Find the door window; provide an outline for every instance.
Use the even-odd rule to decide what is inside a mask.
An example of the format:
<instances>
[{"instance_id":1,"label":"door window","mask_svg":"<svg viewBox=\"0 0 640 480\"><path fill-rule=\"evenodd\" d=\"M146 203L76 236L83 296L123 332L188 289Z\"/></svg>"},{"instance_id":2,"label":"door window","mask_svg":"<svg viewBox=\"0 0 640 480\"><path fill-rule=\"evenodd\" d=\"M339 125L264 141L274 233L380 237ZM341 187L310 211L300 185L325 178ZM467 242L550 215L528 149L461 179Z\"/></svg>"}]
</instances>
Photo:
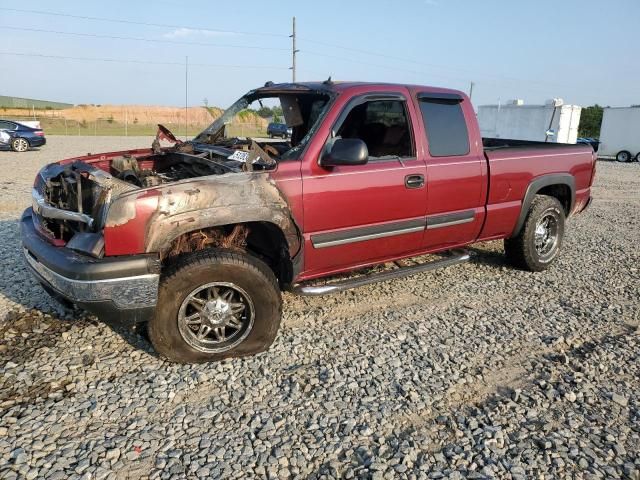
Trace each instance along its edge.
<instances>
[{"instance_id":1,"label":"door window","mask_svg":"<svg viewBox=\"0 0 640 480\"><path fill-rule=\"evenodd\" d=\"M460 156L469 154L469 139L466 121L461 107L460 100L456 100L433 98L420 98L419 103L426 131L430 154L434 157Z\"/></svg>"},{"instance_id":2,"label":"door window","mask_svg":"<svg viewBox=\"0 0 640 480\"><path fill-rule=\"evenodd\" d=\"M415 156L412 135L405 102L401 100L376 100L366 101L355 106L351 109L338 129L337 136L344 138L357 138L363 140L367 146L370 159L379 159Z\"/></svg>"}]
</instances>

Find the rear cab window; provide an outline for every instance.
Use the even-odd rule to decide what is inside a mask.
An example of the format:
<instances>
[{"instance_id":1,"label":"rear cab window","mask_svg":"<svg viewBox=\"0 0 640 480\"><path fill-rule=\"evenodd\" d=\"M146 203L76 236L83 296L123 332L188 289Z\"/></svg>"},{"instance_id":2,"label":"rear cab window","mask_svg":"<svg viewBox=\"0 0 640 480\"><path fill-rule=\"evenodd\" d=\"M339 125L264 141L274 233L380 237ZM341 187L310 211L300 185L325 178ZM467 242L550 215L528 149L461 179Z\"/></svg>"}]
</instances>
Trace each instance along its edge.
<instances>
[{"instance_id":1,"label":"rear cab window","mask_svg":"<svg viewBox=\"0 0 640 480\"><path fill-rule=\"evenodd\" d=\"M440 93L419 93L418 99L427 137L429 152L432 157L464 156L470 154L469 134L466 121L462 107L462 97L456 94Z\"/></svg>"}]
</instances>

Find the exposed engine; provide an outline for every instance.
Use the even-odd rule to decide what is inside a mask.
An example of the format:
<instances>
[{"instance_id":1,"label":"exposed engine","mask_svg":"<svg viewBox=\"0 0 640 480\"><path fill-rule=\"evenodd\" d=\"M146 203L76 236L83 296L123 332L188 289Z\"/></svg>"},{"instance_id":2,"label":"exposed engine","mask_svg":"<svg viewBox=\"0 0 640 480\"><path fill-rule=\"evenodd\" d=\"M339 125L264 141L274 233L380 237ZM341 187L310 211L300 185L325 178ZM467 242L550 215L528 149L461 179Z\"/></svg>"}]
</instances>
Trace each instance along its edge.
<instances>
[{"instance_id":1,"label":"exposed engine","mask_svg":"<svg viewBox=\"0 0 640 480\"><path fill-rule=\"evenodd\" d=\"M279 151L271 145L262 146L250 139L235 139L219 145L211 145L191 143L180 143L169 149L162 149L149 155L137 156L127 154L91 164L80 161L64 164L52 164L42 169L34 186L34 208L41 231L53 238L68 241L78 232L91 232L100 226L111 201L124 193L143 188L150 188L173 182L200 177L269 169L276 167L276 160L270 155L279 156ZM49 206L55 210L45 212Z\"/></svg>"},{"instance_id":2,"label":"exposed engine","mask_svg":"<svg viewBox=\"0 0 640 480\"><path fill-rule=\"evenodd\" d=\"M171 182L198 177L246 171L271 169L277 164L268 152L252 140L243 144L234 145L232 149L225 146L206 146L200 152L199 146L188 143L178 145L171 151L165 151L146 157L135 157L127 155L113 159L110 168L115 177L137 187L144 188L151 187ZM277 156L279 152L270 145L264 148L272 150L271 154Z\"/></svg>"}]
</instances>

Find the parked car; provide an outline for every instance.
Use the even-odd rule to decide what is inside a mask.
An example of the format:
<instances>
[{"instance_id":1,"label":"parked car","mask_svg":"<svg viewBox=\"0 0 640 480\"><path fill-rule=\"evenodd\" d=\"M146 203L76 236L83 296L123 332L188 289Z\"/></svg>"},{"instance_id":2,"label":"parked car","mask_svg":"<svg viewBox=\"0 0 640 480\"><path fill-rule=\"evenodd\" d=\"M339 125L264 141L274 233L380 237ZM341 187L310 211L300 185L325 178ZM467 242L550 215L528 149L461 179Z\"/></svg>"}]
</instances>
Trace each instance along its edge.
<instances>
[{"instance_id":1,"label":"parked car","mask_svg":"<svg viewBox=\"0 0 640 480\"><path fill-rule=\"evenodd\" d=\"M267 130L267 134L268 134L270 138L279 137L286 138L290 135L289 130L286 124L280 123L272 123L274 122L268 124Z\"/></svg>"},{"instance_id":2,"label":"parked car","mask_svg":"<svg viewBox=\"0 0 640 480\"><path fill-rule=\"evenodd\" d=\"M557 260L563 241L566 219L588 208L596 166L594 150L587 146L498 139L482 139L471 102L463 92L439 88L385 84L324 82L320 83L270 84L249 92L193 140L182 143L162 127L160 137L174 141L172 147L132 150L83 156L48 165L39 172L33 187L33 208L26 209L20 223L26 263L48 292L107 318L148 323L149 338L158 352L174 362L197 362L253 354L267 349L276 336L281 320L281 290L303 295L321 295L469 261L465 246L481 241L503 239L507 258L514 266L531 271L544 271ZM235 114L256 99L286 99L295 141L284 151L246 138L229 138L225 126ZM438 260L392 269L374 269L355 276L318 283L318 279L428 253L440 253Z\"/></svg>"},{"instance_id":3,"label":"parked car","mask_svg":"<svg viewBox=\"0 0 640 480\"><path fill-rule=\"evenodd\" d=\"M46 140L44 132L41 128L34 128L15 121L4 120L0 120L0 130L8 134L9 139L4 142L0 140L0 147L9 148L14 151L19 152L24 152L28 150L32 147L38 147L46 144Z\"/></svg>"}]
</instances>

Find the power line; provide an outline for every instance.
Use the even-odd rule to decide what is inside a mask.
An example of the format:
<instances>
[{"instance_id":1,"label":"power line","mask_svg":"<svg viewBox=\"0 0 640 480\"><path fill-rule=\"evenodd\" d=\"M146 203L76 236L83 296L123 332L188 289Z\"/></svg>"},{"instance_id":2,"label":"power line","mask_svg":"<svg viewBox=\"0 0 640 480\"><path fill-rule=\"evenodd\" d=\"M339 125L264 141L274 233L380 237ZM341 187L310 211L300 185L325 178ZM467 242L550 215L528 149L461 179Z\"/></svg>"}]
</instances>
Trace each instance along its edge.
<instances>
[{"instance_id":1,"label":"power line","mask_svg":"<svg viewBox=\"0 0 640 480\"><path fill-rule=\"evenodd\" d=\"M3 7L3 11L10 11L24 13L62 17L95 21L100 21L133 25L194 30L217 33L279 37L289 37L289 35L269 32L255 32L211 29L189 26L135 21L131 20L102 17L79 15L47 11ZM362 49L344 46L302 37L297 37L303 40L314 44L377 57L419 65L423 67L454 71L478 77L477 71L421 62L410 59ZM548 88L553 87L571 88L571 86L542 81L503 76L484 74L482 77L504 81L544 85ZM363 62L356 62L351 59L302 50L308 53L333 58L380 68L399 70L425 75L426 72L415 71L394 67L370 64ZM439 75L429 71L429 75L438 76L442 78L455 78L455 77Z\"/></svg>"},{"instance_id":2,"label":"power line","mask_svg":"<svg viewBox=\"0 0 640 480\"><path fill-rule=\"evenodd\" d=\"M285 48L269 47L229 44L216 44L205 42L195 42L164 39L154 39L139 37L122 36L76 32L62 31L9 26L0 25L0 29L8 30L34 32L86 37L132 41L138 41L155 43L187 45L213 47L247 49L267 50L288 51L289 49Z\"/></svg>"},{"instance_id":3,"label":"power line","mask_svg":"<svg viewBox=\"0 0 640 480\"><path fill-rule=\"evenodd\" d=\"M386 65L376 64L339 56L312 51L304 49L300 52L312 55L343 61L353 64L358 64L387 70L402 71L419 75L429 75L442 78L460 80L467 81L467 78L454 77L446 75L434 74L436 73L409 69L401 67L397 67Z\"/></svg>"},{"instance_id":4,"label":"power line","mask_svg":"<svg viewBox=\"0 0 640 480\"><path fill-rule=\"evenodd\" d=\"M444 70L456 71L465 74L477 75L477 71L456 67L451 67L442 65L426 63L410 59L367 50L344 46L302 37L297 37L301 40L314 44L372 56L409 63L429 68L436 68ZM486 78L493 78L499 80L507 80L517 82L537 83L543 85L570 88L572 86L548 82L497 75L482 75ZM319 55L325 55L311 52L307 50L302 51ZM338 59L352 60L339 57L332 57Z\"/></svg>"},{"instance_id":5,"label":"power line","mask_svg":"<svg viewBox=\"0 0 640 480\"><path fill-rule=\"evenodd\" d=\"M8 52L0 51L0 55L46 58L57 59L63 59L81 61L93 61L136 64L157 65L184 66L184 63L178 62L165 62L131 59L102 58L100 57L81 57L57 55L53 55L34 53ZM281 70L288 70L288 67L284 67L264 65L240 65L218 64L196 63L189 63L190 66L224 68L237 68L258 69Z\"/></svg>"},{"instance_id":6,"label":"power line","mask_svg":"<svg viewBox=\"0 0 640 480\"><path fill-rule=\"evenodd\" d=\"M448 75L443 73L436 73L432 71L418 70L410 69L402 67L397 67L389 65L376 64L345 57L321 53L320 52L301 49L302 53L348 62L350 64L358 64L381 69L406 72L414 74L464 82L469 82L470 74L468 77ZM547 83L508 77L492 77L482 74L475 73L474 77L488 80L484 83L497 82L507 82L516 83L521 86L523 83L534 84L538 84L538 86L530 85L521 88L525 89L543 91L547 92L551 87L560 88L573 88L567 85Z\"/></svg>"},{"instance_id":7,"label":"power line","mask_svg":"<svg viewBox=\"0 0 640 480\"><path fill-rule=\"evenodd\" d=\"M268 32L222 30L171 24L166 24L136 21L123 19L78 15L47 11L25 9L11 8L3 7L3 11L11 11L21 13L25 13L42 15L63 17L95 21L102 21L116 23L167 28L183 29L203 31L215 33L248 35L259 36L284 37L288 37L288 35Z\"/></svg>"}]
</instances>

